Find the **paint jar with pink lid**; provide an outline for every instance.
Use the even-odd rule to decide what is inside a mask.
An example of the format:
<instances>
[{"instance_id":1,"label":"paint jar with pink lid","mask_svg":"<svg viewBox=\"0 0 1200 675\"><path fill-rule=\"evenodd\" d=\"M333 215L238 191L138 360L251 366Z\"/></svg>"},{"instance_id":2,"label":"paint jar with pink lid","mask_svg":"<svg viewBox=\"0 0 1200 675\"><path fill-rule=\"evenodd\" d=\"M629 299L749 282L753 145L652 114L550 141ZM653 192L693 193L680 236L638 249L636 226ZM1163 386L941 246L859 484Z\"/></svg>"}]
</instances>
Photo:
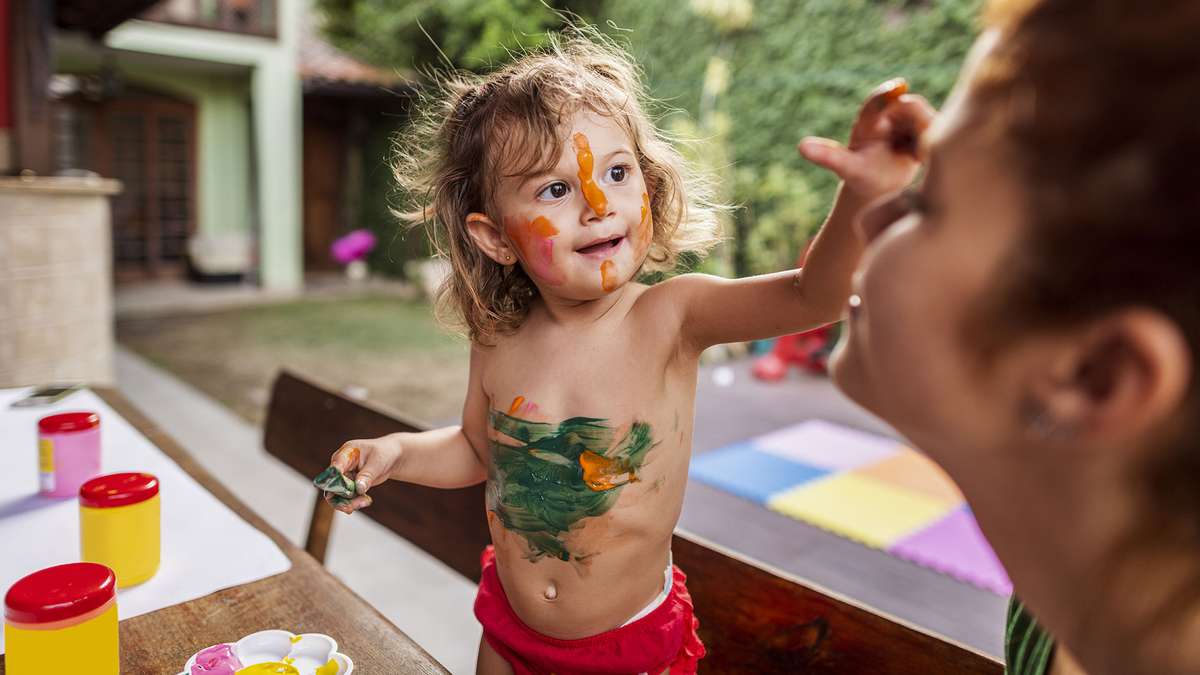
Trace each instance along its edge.
<instances>
[{"instance_id":1,"label":"paint jar with pink lid","mask_svg":"<svg viewBox=\"0 0 1200 675\"><path fill-rule=\"evenodd\" d=\"M84 411L56 414L41 418L38 422L38 439L40 494L53 497L75 497L84 483L101 472L101 449L100 420L97 413Z\"/></svg>"},{"instance_id":2,"label":"paint jar with pink lid","mask_svg":"<svg viewBox=\"0 0 1200 675\"><path fill-rule=\"evenodd\" d=\"M107 567L96 563L80 562L53 566L29 574L12 585L5 595L4 655L7 675L118 675L120 669L115 574Z\"/></svg>"}]
</instances>

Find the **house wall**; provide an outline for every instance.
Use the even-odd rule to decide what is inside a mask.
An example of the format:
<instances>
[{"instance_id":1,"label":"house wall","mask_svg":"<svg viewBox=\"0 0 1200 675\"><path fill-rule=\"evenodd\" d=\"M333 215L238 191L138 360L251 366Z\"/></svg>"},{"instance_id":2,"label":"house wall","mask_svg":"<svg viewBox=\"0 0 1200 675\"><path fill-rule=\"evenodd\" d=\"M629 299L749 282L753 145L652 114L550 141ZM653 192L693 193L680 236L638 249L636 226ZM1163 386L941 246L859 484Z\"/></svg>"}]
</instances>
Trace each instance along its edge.
<instances>
[{"instance_id":1,"label":"house wall","mask_svg":"<svg viewBox=\"0 0 1200 675\"><path fill-rule=\"evenodd\" d=\"M305 0L279 0L276 39L138 20L126 22L106 35L104 42L126 81L194 101L197 108L197 234L205 237L256 233L259 279L264 287L279 290L299 289L303 279L301 196L301 83L297 65L299 15ZM58 72L93 72L100 62L99 51L60 55Z\"/></svg>"},{"instance_id":2,"label":"house wall","mask_svg":"<svg viewBox=\"0 0 1200 675\"><path fill-rule=\"evenodd\" d=\"M197 236L243 235L249 240L253 233L256 215L253 200L253 171L251 151L250 88L249 77L224 74L189 74L135 64L120 64L121 79L128 84L156 91L189 101L196 106L196 178ZM95 73L97 61L70 55L55 63L56 73L82 74Z\"/></svg>"},{"instance_id":3,"label":"house wall","mask_svg":"<svg viewBox=\"0 0 1200 675\"><path fill-rule=\"evenodd\" d=\"M257 221L260 225L259 253L261 282L265 287L283 290L297 289L302 285L301 154L301 85L297 63L299 16L304 0L281 0L278 5L277 39L272 39L142 21L126 22L108 34L104 42L114 49L232 65L249 67L251 138L253 150L253 182L257 196ZM231 101L217 107L212 111L214 125L223 133L224 127L216 124L225 115L233 116ZM222 185L228 185L227 176L211 176ZM233 145L228 141L218 137L217 143Z\"/></svg>"}]
</instances>

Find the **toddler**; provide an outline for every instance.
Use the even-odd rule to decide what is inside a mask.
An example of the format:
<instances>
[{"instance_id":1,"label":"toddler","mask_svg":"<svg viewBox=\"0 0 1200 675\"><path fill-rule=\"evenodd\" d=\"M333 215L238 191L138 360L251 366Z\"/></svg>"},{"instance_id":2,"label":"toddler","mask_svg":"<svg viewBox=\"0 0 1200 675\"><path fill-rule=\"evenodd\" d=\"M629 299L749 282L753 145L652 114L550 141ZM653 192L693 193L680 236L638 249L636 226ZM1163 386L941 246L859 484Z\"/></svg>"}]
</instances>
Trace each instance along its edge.
<instances>
[{"instance_id":1,"label":"toddler","mask_svg":"<svg viewBox=\"0 0 1200 675\"><path fill-rule=\"evenodd\" d=\"M706 190L648 118L636 69L619 49L575 36L481 78L448 82L446 101L403 145L396 177L421 206L410 218L429 223L452 271L438 298L438 307L459 319L471 341L470 372L461 426L349 441L333 455L332 466L355 477L358 496L337 506L347 513L370 504L369 488L391 479L449 489L487 481L486 511L493 543L482 555L483 574L474 609L484 631L477 664L480 673L693 673L703 652L683 573L671 563L670 545L687 481L699 356L708 346L799 332L840 319L862 248L851 227L867 201L911 182L918 165L911 144L926 119L926 104L897 81L881 86L866 102L847 145L807 138L799 148L805 157L838 173L845 182L803 270L731 280L690 273L650 286L637 282L640 273L672 270L681 253L702 254L714 241L715 214Z\"/></svg>"}]
</instances>

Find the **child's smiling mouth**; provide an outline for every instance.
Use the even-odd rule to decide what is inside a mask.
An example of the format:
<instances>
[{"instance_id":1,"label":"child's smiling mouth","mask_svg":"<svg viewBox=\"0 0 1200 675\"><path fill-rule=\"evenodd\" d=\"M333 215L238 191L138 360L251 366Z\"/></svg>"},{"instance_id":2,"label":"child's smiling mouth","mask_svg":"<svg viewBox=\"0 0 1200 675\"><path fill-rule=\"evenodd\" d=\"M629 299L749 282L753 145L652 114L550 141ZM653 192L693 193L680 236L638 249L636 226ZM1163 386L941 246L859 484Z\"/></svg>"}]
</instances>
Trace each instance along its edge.
<instances>
[{"instance_id":1,"label":"child's smiling mouth","mask_svg":"<svg viewBox=\"0 0 1200 675\"><path fill-rule=\"evenodd\" d=\"M625 235L614 235L596 239L581 247L576 249L576 252L582 255L598 259L608 258L614 255L619 249L626 239Z\"/></svg>"}]
</instances>

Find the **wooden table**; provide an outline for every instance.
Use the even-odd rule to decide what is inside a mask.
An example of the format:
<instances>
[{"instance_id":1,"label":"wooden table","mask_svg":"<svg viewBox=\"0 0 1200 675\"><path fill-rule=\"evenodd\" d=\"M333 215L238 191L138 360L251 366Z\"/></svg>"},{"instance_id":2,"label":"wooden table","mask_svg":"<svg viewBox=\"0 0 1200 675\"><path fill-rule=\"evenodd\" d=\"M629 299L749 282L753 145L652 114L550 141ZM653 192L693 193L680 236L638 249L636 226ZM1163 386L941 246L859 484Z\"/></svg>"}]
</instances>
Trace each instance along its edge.
<instances>
[{"instance_id":1,"label":"wooden table","mask_svg":"<svg viewBox=\"0 0 1200 675\"><path fill-rule=\"evenodd\" d=\"M245 635L264 629L280 628L297 633L320 632L336 638L340 650L355 662L355 674L442 673L449 672L399 629L326 570L322 565L287 539L245 505L197 463L184 450L114 390L96 389L98 395L185 471L242 518L272 539L291 560L292 568L284 573L120 622L121 674L172 675L181 671L188 658L199 649L218 643L234 641ZM0 661L0 675L6 670Z\"/></svg>"}]
</instances>

